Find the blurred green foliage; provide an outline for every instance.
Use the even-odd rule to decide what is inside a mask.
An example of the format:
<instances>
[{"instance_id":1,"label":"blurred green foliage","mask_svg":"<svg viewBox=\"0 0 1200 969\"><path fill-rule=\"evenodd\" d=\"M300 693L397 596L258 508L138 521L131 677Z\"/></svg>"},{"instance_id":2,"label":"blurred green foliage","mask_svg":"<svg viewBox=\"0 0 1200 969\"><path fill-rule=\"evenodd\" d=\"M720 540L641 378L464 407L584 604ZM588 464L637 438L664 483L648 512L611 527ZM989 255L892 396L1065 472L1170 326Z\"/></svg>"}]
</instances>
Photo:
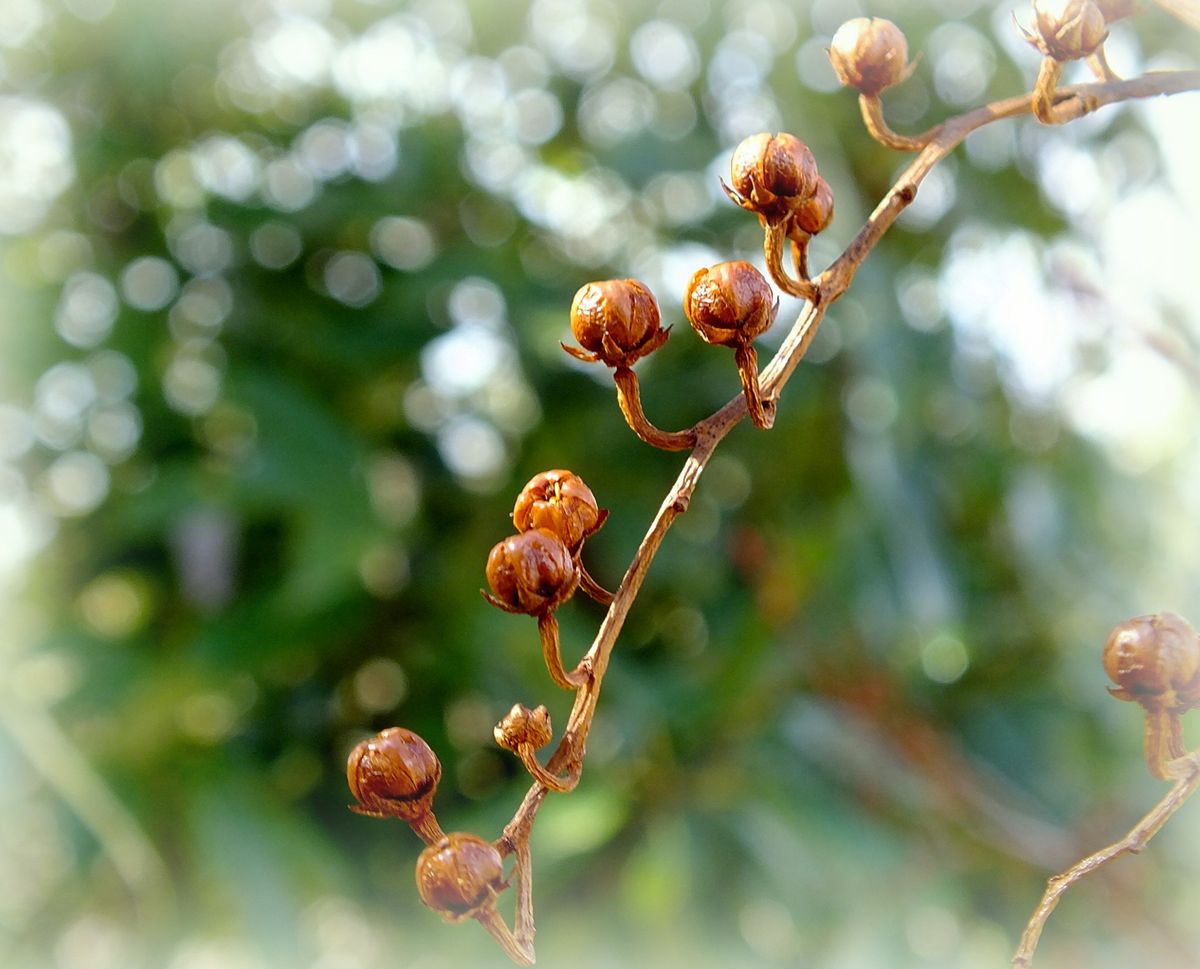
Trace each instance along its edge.
<instances>
[{"instance_id":1,"label":"blurred green foliage","mask_svg":"<svg viewBox=\"0 0 1200 969\"><path fill-rule=\"evenodd\" d=\"M0 965L7 967L434 967L505 964L482 931L439 926L412 889L417 843L403 828L350 815L342 763L365 733L399 722L426 736L446 766L436 808L446 827L496 837L528 782L490 730L513 702L547 703L560 724L569 706L542 672L533 623L489 609L476 590L520 484L542 468L567 467L584 476L612 518L587 547L591 572L613 586L680 464L627 433L605 378L561 354L572 292L587 279L633 274L651 283L676 334L642 370L647 411L661 427L687 426L738 391L730 357L692 338L677 306L687 274L707 260L755 257L758 226L722 199L716 180L734 143L755 130L792 130L812 145L840 213L814 254L819 266L847 241L904 162L865 135L851 94L833 90L821 51L849 4L603 0L169 2L21 0L2 16L0 139L12 163L0 200L5 325L0 335L0 609ZM1162 110L1119 108L1060 132L1023 122L973 138L866 264L787 392L769 437L740 427L725 444L655 564L617 648L579 790L545 806L533 841L541 965L969 967L1004 963L1047 875L1124 831L1159 795L1140 763L1137 711L1107 698L1097 656L1108 628L1126 615L1169 608L1199 619L1197 394L1182 362L1156 358L1107 299L1102 244L1122 200L1143 189L1188 210L1164 130L1200 129L1194 97ZM1186 809L1148 852L1076 888L1049 925L1045 965L1196 964L1197 824ZM1029 84L1034 64L1002 9L967 0L880 2L868 11L897 19L926 60L887 104L904 131ZM1070 402L1082 386L1150 406L1155 449L1098 434ZM1114 57L1137 65L1195 56L1196 44L1159 11L1114 28ZM1065 327L1016 351L972 314L1027 285L1029 313ZM1167 327L1184 350L1200 345L1200 303L1166 295L1137 327ZM561 611L567 659L585 650L602 612L583 600ZM1129 242L1167 258L1196 242L1164 234ZM992 289L961 267L996 266ZM1182 385L1171 409L1150 392ZM787 303L767 351L796 315ZM1118 363L1150 359L1132 378Z\"/></svg>"}]
</instances>

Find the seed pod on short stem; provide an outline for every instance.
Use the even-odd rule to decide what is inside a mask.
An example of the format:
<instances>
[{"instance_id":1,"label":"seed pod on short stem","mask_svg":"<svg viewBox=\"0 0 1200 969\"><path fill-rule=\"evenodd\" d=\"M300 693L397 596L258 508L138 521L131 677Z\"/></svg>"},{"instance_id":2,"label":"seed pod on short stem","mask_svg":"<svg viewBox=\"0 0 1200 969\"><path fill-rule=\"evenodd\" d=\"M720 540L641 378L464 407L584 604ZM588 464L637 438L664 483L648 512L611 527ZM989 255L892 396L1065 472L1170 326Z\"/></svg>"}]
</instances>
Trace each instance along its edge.
<instances>
[{"instance_id":1,"label":"seed pod on short stem","mask_svg":"<svg viewBox=\"0 0 1200 969\"><path fill-rule=\"evenodd\" d=\"M857 89L862 94L873 97L906 79L913 69L908 62L908 47L905 35L895 23L884 18L858 17L843 23L834 34L829 51L830 61L839 80L843 85Z\"/></svg>"},{"instance_id":2,"label":"seed pod on short stem","mask_svg":"<svg viewBox=\"0 0 1200 969\"><path fill-rule=\"evenodd\" d=\"M635 279L619 279L587 283L576 292L570 312L571 328L583 351L562 343L563 350L579 359L589 362L601 362L611 367L626 367L660 347L668 339L669 329L662 328L660 311L652 294L644 284Z\"/></svg>"},{"instance_id":3,"label":"seed pod on short stem","mask_svg":"<svg viewBox=\"0 0 1200 969\"><path fill-rule=\"evenodd\" d=\"M577 785L580 774L578 768L564 777L558 777L544 768L536 758L535 752L548 744L552 738L552 729L549 714L543 705L532 710L518 702L495 727L494 735L499 746L517 755L533 778L547 788L560 793L570 791Z\"/></svg>"},{"instance_id":4,"label":"seed pod on short stem","mask_svg":"<svg viewBox=\"0 0 1200 969\"><path fill-rule=\"evenodd\" d=\"M756 213L766 225L783 223L798 204L812 193L818 177L816 161L807 145L794 135L784 132L775 135L760 133L744 139L736 148L731 159L731 185L722 184L728 196L741 207Z\"/></svg>"},{"instance_id":5,"label":"seed pod on short stem","mask_svg":"<svg viewBox=\"0 0 1200 969\"><path fill-rule=\"evenodd\" d=\"M750 416L756 427L765 428L771 426L761 398L758 381L757 356L752 341L768 329L774 319L778 303L767 280L749 263L742 261L720 263L697 271L689 281L684 300L685 313L693 328L705 342L734 348L736 362Z\"/></svg>"},{"instance_id":6,"label":"seed pod on short stem","mask_svg":"<svg viewBox=\"0 0 1200 969\"><path fill-rule=\"evenodd\" d=\"M444 921L455 923L470 919L478 921L499 943L507 954L519 965L531 965L533 961L532 947L517 941L495 908L497 894L508 887L503 875L502 859L496 846L477 836L467 833L452 833L426 848L418 859L415 875L419 896L424 904L439 914Z\"/></svg>"},{"instance_id":7,"label":"seed pod on short stem","mask_svg":"<svg viewBox=\"0 0 1200 969\"><path fill-rule=\"evenodd\" d=\"M492 592L483 595L495 606L509 612L536 616L550 612L573 594L579 583L579 572L570 551L557 535L545 528L534 528L502 540L493 547L487 559L486 576Z\"/></svg>"},{"instance_id":8,"label":"seed pod on short stem","mask_svg":"<svg viewBox=\"0 0 1200 969\"><path fill-rule=\"evenodd\" d=\"M1185 620L1172 612L1135 617L1119 624L1112 630L1104 647L1103 660L1105 671L1118 686L1109 689L1114 697L1140 703L1146 714L1146 758L1151 773L1162 779L1171 777L1166 764L1184 755L1180 714L1200 704L1200 637Z\"/></svg>"},{"instance_id":9,"label":"seed pod on short stem","mask_svg":"<svg viewBox=\"0 0 1200 969\"><path fill-rule=\"evenodd\" d=\"M414 732L400 727L391 727L355 746L347 760L347 778L350 789L358 804L350 809L358 813L373 817L394 817L406 821L426 843L433 843L444 835L432 811L432 803L442 772L440 762L428 744Z\"/></svg>"}]
</instances>

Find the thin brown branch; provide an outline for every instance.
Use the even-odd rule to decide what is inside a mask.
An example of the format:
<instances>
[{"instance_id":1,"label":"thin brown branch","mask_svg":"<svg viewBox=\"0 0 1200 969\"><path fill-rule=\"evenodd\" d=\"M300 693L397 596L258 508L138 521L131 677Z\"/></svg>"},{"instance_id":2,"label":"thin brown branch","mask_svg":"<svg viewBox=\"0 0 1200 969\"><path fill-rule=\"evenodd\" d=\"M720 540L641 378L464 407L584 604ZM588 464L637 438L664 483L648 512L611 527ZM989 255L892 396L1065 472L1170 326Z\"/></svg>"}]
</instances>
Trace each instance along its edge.
<instances>
[{"instance_id":1,"label":"thin brown branch","mask_svg":"<svg viewBox=\"0 0 1200 969\"><path fill-rule=\"evenodd\" d=\"M764 258L770 277L779 288L789 295L811 301L817 299L817 290L815 284L803 273L808 260L796 261L797 269L802 273L798 278L790 276L783 264L783 247L788 238L788 225L782 223L767 224L764 229Z\"/></svg>"},{"instance_id":2,"label":"thin brown branch","mask_svg":"<svg viewBox=\"0 0 1200 969\"><path fill-rule=\"evenodd\" d=\"M1140 852L1169 819L1195 792L1200 785L1200 752L1195 752L1172 763L1172 776L1179 778L1168 794L1120 840L1085 858L1066 871L1050 878L1040 903L1028 923L1011 964L1018 969L1027 969L1030 965L1046 922L1064 893L1082 878L1123 854Z\"/></svg>"},{"instance_id":3,"label":"thin brown branch","mask_svg":"<svg viewBox=\"0 0 1200 969\"><path fill-rule=\"evenodd\" d=\"M590 673L577 691L566 729L545 768L552 774L578 775L605 675L616 641L659 547L678 516L687 510L691 497L718 444L748 413L746 399L741 393L688 431L670 434L652 429L671 440L670 450L692 450L633 556L592 644L578 668ZM914 197L926 174L972 132L992 122L1032 113L1031 93L995 102L951 119L933 130L929 140L901 175L842 254L813 281L805 281L801 294L808 300L778 351L758 376L762 401L775 403L810 347L828 307L846 291L863 261ZM1055 103L1067 121L1115 102L1200 89L1200 71L1149 74L1132 80L1083 85L1058 90ZM1117 854L1138 849L1200 784L1200 766L1195 768L1123 841L1109 849ZM503 855L525 852L536 815L550 788L536 779L496 844ZM613 372L623 412L637 434L655 446L664 446L647 437L635 376L625 367ZM1033 944L1062 890L1104 861L1085 868L1043 901L1044 914L1029 925ZM787 231L777 226L778 246L772 247L772 231L768 228L765 250L769 266L774 252L782 274L782 241ZM1085 867L1103 852L1080 864Z\"/></svg>"}]
</instances>

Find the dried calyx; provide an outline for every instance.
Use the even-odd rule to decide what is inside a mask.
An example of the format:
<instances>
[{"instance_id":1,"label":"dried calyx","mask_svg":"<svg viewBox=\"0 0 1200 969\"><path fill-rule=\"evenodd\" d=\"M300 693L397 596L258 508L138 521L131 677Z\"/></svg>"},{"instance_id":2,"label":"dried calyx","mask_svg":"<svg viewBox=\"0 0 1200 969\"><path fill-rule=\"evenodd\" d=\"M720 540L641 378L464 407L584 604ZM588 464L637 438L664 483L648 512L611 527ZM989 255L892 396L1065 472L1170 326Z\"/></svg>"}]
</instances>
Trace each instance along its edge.
<instances>
[{"instance_id":1,"label":"dried calyx","mask_svg":"<svg viewBox=\"0 0 1200 969\"><path fill-rule=\"evenodd\" d=\"M494 605L509 612L538 616L548 613L572 596L579 583L579 571L569 549L556 534L544 528L535 528L507 538L496 544L489 554L486 565L486 577L492 592L484 595Z\"/></svg>"},{"instance_id":2,"label":"dried calyx","mask_svg":"<svg viewBox=\"0 0 1200 969\"><path fill-rule=\"evenodd\" d=\"M472 834L452 833L426 848L419 857L416 868L416 883L421 900L428 907L439 913L445 921L454 922L477 917L485 910L493 907L496 895L505 887L501 855L492 844Z\"/></svg>"},{"instance_id":3,"label":"dried calyx","mask_svg":"<svg viewBox=\"0 0 1200 969\"><path fill-rule=\"evenodd\" d=\"M1094 0L1033 0L1034 19L1033 30L1021 28L1026 40L1047 57L1059 62L1072 61L1090 56L1100 48L1107 36L1106 17Z\"/></svg>"},{"instance_id":4,"label":"dried calyx","mask_svg":"<svg viewBox=\"0 0 1200 969\"><path fill-rule=\"evenodd\" d=\"M611 367L627 367L664 344L670 331L661 327L661 315L654 297L644 284L634 278L593 282L586 284L577 291L572 304L570 316L572 333L583 350L563 344L563 350L586 362L602 362Z\"/></svg>"},{"instance_id":5,"label":"dried calyx","mask_svg":"<svg viewBox=\"0 0 1200 969\"><path fill-rule=\"evenodd\" d=\"M499 746L514 753L519 753L522 746L526 746L533 750L538 750L550 743L553 735L550 718L546 706L541 706L531 709L519 703L513 706L509 712L494 728L494 737Z\"/></svg>"},{"instance_id":6,"label":"dried calyx","mask_svg":"<svg viewBox=\"0 0 1200 969\"><path fill-rule=\"evenodd\" d=\"M908 48L905 34L888 19L859 17L849 20L841 25L832 38L829 54L835 73L842 84L856 89L862 94L873 97L904 80L911 73L912 67L908 62Z\"/></svg>"},{"instance_id":7,"label":"dried calyx","mask_svg":"<svg viewBox=\"0 0 1200 969\"><path fill-rule=\"evenodd\" d=\"M1200 706L1200 636L1182 617L1170 612L1134 617L1113 628L1104 648L1103 659L1105 671L1118 686L1110 689L1111 694L1121 699L1136 701L1148 709L1166 709L1180 712Z\"/></svg>"},{"instance_id":8,"label":"dried calyx","mask_svg":"<svg viewBox=\"0 0 1200 969\"><path fill-rule=\"evenodd\" d=\"M514 524L522 532L537 528L543 528L556 534L572 553L577 553L584 541L601 527L607 516L607 511L599 508L593 493L579 476L567 470L556 469L539 473L527 483L517 497L512 514Z\"/></svg>"}]
</instances>

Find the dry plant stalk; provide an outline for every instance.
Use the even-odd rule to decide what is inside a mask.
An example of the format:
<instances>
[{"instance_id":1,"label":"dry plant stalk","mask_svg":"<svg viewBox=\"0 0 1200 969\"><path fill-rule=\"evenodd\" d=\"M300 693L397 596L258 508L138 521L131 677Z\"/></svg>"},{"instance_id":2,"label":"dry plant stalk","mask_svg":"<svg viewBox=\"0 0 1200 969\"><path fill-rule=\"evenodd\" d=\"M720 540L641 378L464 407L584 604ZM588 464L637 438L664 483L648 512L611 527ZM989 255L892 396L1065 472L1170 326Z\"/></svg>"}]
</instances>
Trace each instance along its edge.
<instances>
[{"instance_id":1,"label":"dry plant stalk","mask_svg":"<svg viewBox=\"0 0 1200 969\"><path fill-rule=\"evenodd\" d=\"M580 560L583 547L607 517L579 476L564 470L545 471L526 484L513 509L517 534L497 544L487 559L488 600L505 611L535 616L549 674L557 686L576 694L567 725L544 765L536 755L553 737L547 710L516 705L494 730L498 744L519 757L534 781L500 837L491 843L472 834L443 832L431 809L442 767L423 740L402 728L391 728L355 747L348 761L348 780L360 814L403 819L427 845L416 865L421 900L448 921L476 920L484 927L517 965L535 962L530 835L547 794L570 792L580 780L588 737L614 646L657 551L676 518L685 512L701 476L722 439L747 415L759 429L772 426L777 400L810 346L829 307L844 294L864 260L916 194L922 180L972 132L993 122L1029 114L1057 125L1121 101L1200 90L1200 71L1153 72L1131 80L1115 80L1103 60L1104 19L1091 0L1037 0L1035 30L1026 35L1046 56L1035 91L970 110L914 137L898 135L885 122L879 94L913 72L903 32L887 20L859 18L842 25L829 53L842 83L858 89L866 128L881 144L917 153L840 256L815 277L808 272L807 245L833 218L833 197L806 145L793 135L764 133L745 140L733 154L730 185L721 184L733 202L757 215L764 230L764 257L772 282L782 291L807 301L776 354L759 373L753 341L774 319L777 302L767 281L749 263L731 262L697 270L688 287L684 313L704 341L732 347L744 392L685 431L661 431L643 413L634 362L662 345L668 337L652 294L641 282L625 279L589 283L578 291L571 309L571 329L581 348L562 347L579 359L612 367L619 406L634 434L655 448L690 452L613 594L601 588ZM1043 924L1063 892L1079 878L1123 852L1137 851L1200 785L1200 759L1179 746L1178 707L1164 701L1147 710L1153 771L1177 781L1171 792L1127 837L1054 879L1026 931L1014 964L1028 966ZM591 646L573 670L563 667L555 610L579 589L609 607ZM1101 82L1057 89L1063 60L1089 57ZM511 929L495 908L497 897L515 882L515 921ZM1131 697L1144 702L1144 693L1114 676ZM784 266L784 243L791 247L791 268ZM502 863L510 855L515 860L506 879Z\"/></svg>"}]
</instances>

